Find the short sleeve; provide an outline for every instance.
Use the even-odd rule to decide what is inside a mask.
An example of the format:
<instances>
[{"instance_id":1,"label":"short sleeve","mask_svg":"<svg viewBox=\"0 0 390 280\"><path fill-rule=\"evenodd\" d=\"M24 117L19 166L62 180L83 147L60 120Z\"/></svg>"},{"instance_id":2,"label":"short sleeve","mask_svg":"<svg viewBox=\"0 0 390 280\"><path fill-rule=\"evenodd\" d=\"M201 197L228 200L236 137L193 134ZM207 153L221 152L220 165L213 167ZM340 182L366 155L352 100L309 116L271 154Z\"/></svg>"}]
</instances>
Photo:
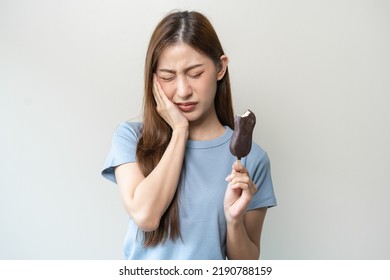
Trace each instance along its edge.
<instances>
[{"instance_id":1,"label":"short sleeve","mask_svg":"<svg viewBox=\"0 0 390 280\"><path fill-rule=\"evenodd\" d=\"M266 152L264 152L261 148L257 147L258 149L253 155L248 156L247 163L247 168L252 178L252 181L257 185L258 189L252 200L248 206L247 210L251 210L259 208L276 206L277 204L272 181L271 174L270 160Z\"/></svg>"},{"instance_id":2,"label":"short sleeve","mask_svg":"<svg viewBox=\"0 0 390 280\"><path fill-rule=\"evenodd\" d=\"M141 124L134 122L124 122L119 125L116 130L113 136L110 150L102 169L101 175L105 178L115 183L116 183L116 180L114 172L114 168L122 164L132 162L136 162L136 149L140 132Z\"/></svg>"}]
</instances>

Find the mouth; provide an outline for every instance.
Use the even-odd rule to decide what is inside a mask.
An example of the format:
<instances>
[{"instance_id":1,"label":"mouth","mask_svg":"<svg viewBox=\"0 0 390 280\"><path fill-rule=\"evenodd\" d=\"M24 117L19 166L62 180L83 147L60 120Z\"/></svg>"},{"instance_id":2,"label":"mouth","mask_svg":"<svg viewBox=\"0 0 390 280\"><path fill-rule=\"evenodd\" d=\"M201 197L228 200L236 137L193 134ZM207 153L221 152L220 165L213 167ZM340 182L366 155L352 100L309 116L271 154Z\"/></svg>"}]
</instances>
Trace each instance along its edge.
<instances>
[{"instance_id":1,"label":"mouth","mask_svg":"<svg viewBox=\"0 0 390 280\"><path fill-rule=\"evenodd\" d=\"M176 104L181 111L185 112L189 112L194 110L197 104L196 102L186 102L184 103L176 103Z\"/></svg>"}]
</instances>

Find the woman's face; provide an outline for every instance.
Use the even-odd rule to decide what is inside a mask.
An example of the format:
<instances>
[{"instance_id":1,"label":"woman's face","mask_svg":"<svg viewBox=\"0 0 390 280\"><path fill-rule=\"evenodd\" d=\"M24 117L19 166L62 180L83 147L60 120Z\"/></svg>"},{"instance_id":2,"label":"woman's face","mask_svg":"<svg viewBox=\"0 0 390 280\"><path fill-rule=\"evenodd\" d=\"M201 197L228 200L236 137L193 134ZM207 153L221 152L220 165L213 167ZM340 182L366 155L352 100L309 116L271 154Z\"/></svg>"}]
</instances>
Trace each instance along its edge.
<instances>
[{"instance_id":1,"label":"woman's face","mask_svg":"<svg viewBox=\"0 0 390 280\"><path fill-rule=\"evenodd\" d=\"M213 61L207 56L200 53L188 45L183 43L179 43L168 47L163 51L158 60L156 71L159 83L167 96L181 111L186 118L191 122L207 120L209 116L215 116L214 100L217 87L217 81L223 78L227 63L227 56L221 56L221 70L218 70Z\"/></svg>"}]
</instances>

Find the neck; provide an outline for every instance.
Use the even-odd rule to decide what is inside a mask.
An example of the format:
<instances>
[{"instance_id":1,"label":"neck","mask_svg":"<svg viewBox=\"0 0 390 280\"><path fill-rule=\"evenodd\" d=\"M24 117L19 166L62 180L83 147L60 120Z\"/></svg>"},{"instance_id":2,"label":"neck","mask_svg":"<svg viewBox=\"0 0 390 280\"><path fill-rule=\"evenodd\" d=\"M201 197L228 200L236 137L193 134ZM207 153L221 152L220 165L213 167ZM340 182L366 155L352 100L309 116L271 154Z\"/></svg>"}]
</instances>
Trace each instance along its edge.
<instances>
[{"instance_id":1,"label":"neck","mask_svg":"<svg viewBox=\"0 0 390 280\"><path fill-rule=\"evenodd\" d=\"M211 119L213 120L210 120L200 123L191 122L189 128L189 139L198 141L215 139L216 138L224 134L225 130L224 126L220 123L217 117Z\"/></svg>"}]
</instances>

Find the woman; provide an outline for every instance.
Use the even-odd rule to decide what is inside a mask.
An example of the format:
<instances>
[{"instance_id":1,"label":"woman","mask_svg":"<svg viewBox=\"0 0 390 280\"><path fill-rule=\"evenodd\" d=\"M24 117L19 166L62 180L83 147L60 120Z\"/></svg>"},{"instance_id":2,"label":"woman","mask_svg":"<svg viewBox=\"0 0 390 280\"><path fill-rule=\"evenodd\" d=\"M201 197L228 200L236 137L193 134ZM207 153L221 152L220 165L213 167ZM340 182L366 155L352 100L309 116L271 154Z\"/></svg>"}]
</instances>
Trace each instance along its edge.
<instances>
[{"instance_id":1,"label":"woman","mask_svg":"<svg viewBox=\"0 0 390 280\"><path fill-rule=\"evenodd\" d=\"M101 175L118 184L123 205L130 217L124 246L125 258L133 259L258 259L260 254L260 240L263 222L268 208L276 205L272 184L267 154L254 142L249 155L237 163L229 151L229 142L233 132L233 111L228 69L228 59L210 22L201 13L184 11L169 14L158 24L151 38L145 61L145 87L143 123L125 122L118 127L113 139L112 147Z\"/></svg>"}]
</instances>

